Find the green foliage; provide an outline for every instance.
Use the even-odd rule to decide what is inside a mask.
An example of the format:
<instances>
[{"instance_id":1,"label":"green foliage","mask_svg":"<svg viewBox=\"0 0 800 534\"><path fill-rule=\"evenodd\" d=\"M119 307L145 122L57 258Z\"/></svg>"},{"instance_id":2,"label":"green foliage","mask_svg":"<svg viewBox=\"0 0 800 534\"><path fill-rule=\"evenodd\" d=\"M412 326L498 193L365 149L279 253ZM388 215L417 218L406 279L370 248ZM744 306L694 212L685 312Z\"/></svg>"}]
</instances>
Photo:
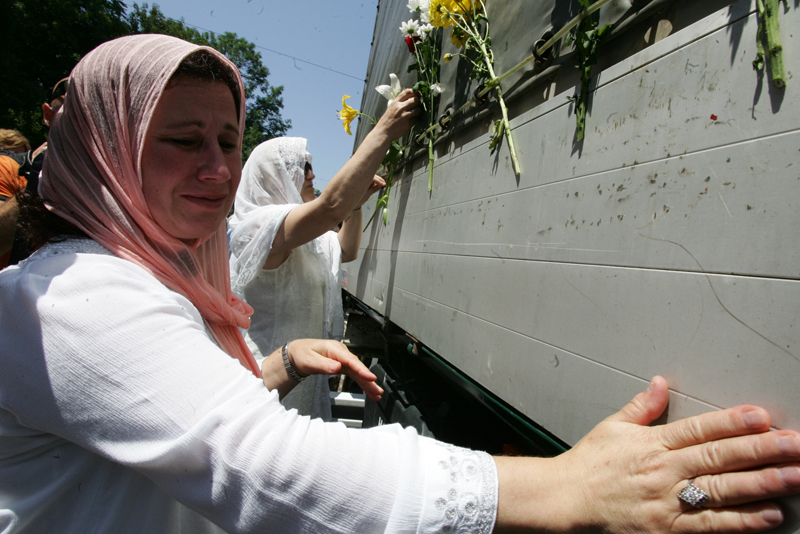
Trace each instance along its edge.
<instances>
[{"instance_id":1,"label":"green foliage","mask_svg":"<svg viewBox=\"0 0 800 534\"><path fill-rule=\"evenodd\" d=\"M124 19L125 5L121 0L2 0L0 4L0 20L4 21L3 31L5 44L0 59L0 128L14 128L20 130L29 140L34 147L45 141L47 132L42 120L42 104L49 101L52 88L58 80L67 76L80 58L102 42L130 33L130 29Z\"/></svg>"},{"instance_id":2,"label":"green foliage","mask_svg":"<svg viewBox=\"0 0 800 534\"><path fill-rule=\"evenodd\" d=\"M576 122L577 126L576 139L579 143L584 139L589 87L590 83L592 66L596 63L598 46L602 39L610 28L610 24L598 29L598 13L583 19L570 33L565 41L565 45L574 44L578 59L578 68L581 73L581 85L575 96L569 99L575 103ZM588 9L593 2L589 0L579 0L584 9Z\"/></svg>"},{"instance_id":3,"label":"green foliage","mask_svg":"<svg viewBox=\"0 0 800 534\"><path fill-rule=\"evenodd\" d=\"M778 88L783 88L786 84L783 59L779 18L780 11L779 6L780 0L757 0L757 8L759 23L757 31L757 53L753 63L753 68L758 71L762 70L765 65L765 56L770 59L770 72L772 77L773 85ZM766 50L763 43L767 45Z\"/></svg>"},{"instance_id":4,"label":"green foliage","mask_svg":"<svg viewBox=\"0 0 800 534\"><path fill-rule=\"evenodd\" d=\"M178 21L164 16L156 4L150 7L145 3L140 6L134 3L127 20L132 33L157 33L175 36L199 45L209 46L221 52L237 65L244 81L247 113L243 143L243 160L245 160L256 146L267 139L285 135L291 125L291 121L282 119L280 112L283 107L282 93L283 86L271 86L268 81L269 69L263 65L260 52L256 50L254 44L230 32L215 34L211 32L202 32L186 26L183 20Z\"/></svg>"},{"instance_id":5,"label":"green foliage","mask_svg":"<svg viewBox=\"0 0 800 534\"><path fill-rule=\"evenodd\" d=\"M502 120L495 120L493 126L492 131L490 135L490 144L489 142L490 155L493 155L497 148L501 142L505 131L504 124Z\"/></svg>"},{"instance_id":6,"label":"green foliage","mask_svg":"<svg viewBox=\"0 0 800 534\"><path fill-rule=\"evenodd\" d=\"M375 211L365 225L364 230L369 226L376 214L383 210L383 222L385 226L388 221L388 206L394 173L403 156L406 147L402 145L395 139L391 145L387 153L382 160L381 171L387 174L385 179L386 185L381 196L378 197Z\"/></svg>"},{"instance_id":7,"label":"green foliage","mask_svg":"<svg viewBox=\"0 0 800 534\"><path fill-rule=\"evenodd\" d=\"M414 52L416 60L417 81L413 87L414 91L419 95L420 101L428 119L427 123L428 129L436 123L435 113L436 109L437 94L431 87L439 83L440 73L440 64L442 33L438 29L431 32L428 36L415 43ZM429 157L428 168L429 181L427 190L432 191L434 160L433 144L435 140L434 131L428 132L428 153ZM425 129L421 121L418 128ZM386 219L386 212L384 212L384 222Z\"/></svg>"},{"instance_id":8,"label":"green foliage","mask_svg":"<svg viewBox=\"0 0 800 534\"><path fill-rule=\"evenodd\" d=\"M467 38L465 46L465 53L461 56L470 61L473 67L468 78L476 80L481 80L492 77L488 67L490 64L494 65L493 53L491 47L491 40L488 35L488 23L484 32L483 43L484 47L482 49L480 45L474 38ZM483 55L483 50L486 50L486 56ZM482 20L487 20L484 16ZM476 26L477 30L481 29Z\"/></svg>"},{"instance_id":9,"label":"green foliage","mask_svg":"<svg viewBox=\"0 0 800 534\"><path fill-rule=\"evenodd\" d=\"M233 33L215 34L188 27L183 21L165 17L157 5L135 4L126 15L126 5L120 0L3 0L0 4L0 20L6 21L3 31L5 42L13 44L0 55L0 128L14 128L20 130L35 147L46 140L47 131L42 119L42 104L48 102L53 85L62 78L68 76L74 66L84 55L103 42L125 35L145 33L157 33L175 36L197 44L210 46L222 52L236 64L244 78L247 115L244 134L243 157L247 157L255 146L267 139L285 134L292 124L281 117L283 86L273 87L268 82L269 71L263 64L255 45Z\"/></svg>"}]
</instances>

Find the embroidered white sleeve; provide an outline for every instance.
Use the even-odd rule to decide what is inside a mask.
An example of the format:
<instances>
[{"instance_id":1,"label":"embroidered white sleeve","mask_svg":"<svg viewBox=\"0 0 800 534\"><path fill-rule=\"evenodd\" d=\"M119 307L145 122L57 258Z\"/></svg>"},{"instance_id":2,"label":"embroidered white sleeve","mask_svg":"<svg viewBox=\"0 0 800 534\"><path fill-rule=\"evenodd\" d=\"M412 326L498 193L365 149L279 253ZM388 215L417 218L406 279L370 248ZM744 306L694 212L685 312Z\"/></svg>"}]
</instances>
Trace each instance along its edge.
<instances>
[{"instance_id":1,"label":"embroidered white sleeve","mask_svg":"<svg viewBox=\"0 0 800 534\"><path fill-rule=\"evenodd\" d=\"M419 532L424 533L442 532L452 534L487 534L492 531L496 517L498 485L496 466L491 456L487 454L437 442L437 447L427 449L424 459L428 481Z\"/></svg>"}]
</instances>

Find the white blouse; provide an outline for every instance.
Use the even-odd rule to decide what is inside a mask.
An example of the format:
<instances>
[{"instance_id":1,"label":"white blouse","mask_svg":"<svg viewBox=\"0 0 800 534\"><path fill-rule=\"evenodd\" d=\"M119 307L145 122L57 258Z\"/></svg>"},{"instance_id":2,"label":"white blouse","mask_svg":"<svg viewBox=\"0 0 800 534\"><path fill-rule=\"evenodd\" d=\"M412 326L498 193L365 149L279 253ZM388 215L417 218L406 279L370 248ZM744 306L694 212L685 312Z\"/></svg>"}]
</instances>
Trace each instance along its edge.
<instances>
[{"instance_id":1,"label":"white blouse","mask_svg":"<svg viewBox=\"0 0 800 534\"><path fill-rule=\"evenodd\" d=\"M114 256L91 240L73 240L45 247L20 264L0 273L0 533L58 532L63 533L110 532L198 533L226 532L403 533L418 532L489 533L493 527L497 504L497 472L491 456L437 442L395 425L363 430L310 418L285 410L261 381L220 350L206 332L200 314L188 299L168 289L142 268Z\"/></svg>"}]
</instances>

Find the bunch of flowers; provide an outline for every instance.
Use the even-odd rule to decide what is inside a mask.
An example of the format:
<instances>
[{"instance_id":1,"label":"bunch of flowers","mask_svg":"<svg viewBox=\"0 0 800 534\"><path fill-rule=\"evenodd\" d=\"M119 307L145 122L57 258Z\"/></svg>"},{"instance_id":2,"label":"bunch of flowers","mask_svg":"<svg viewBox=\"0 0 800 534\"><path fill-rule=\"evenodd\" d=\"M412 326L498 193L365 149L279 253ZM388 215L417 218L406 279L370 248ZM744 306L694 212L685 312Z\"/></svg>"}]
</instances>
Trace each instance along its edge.
<instances>
[{"instance_id":1,"label":"bunch of flowers","mask_svg":"<svg viewBox=\"0 0 800 534\"><path fill-rule=\"evenodd\" d=\"M515 173L520 174L519 164L510 127L507 108L503 98L503 94L493 68L494 61L489 34L489 19L484 0L430 0L429 9L429 21L432 26L440 28L451 28L450 38L455 48L464 49L459 55L471 63L473 67L470 77L474 79L484 79L484 85L494 89L502 112L502 119L495 122L492 132L489 147L493 154L504 134L507 139ZM447 63L453 57L448 54L444 59Z\"/></svg>"},{"instance_id":2,"label":"bunch of flowers","mask_svg":"<svg viewBox=\"0 0 800 534\"><path fill-rule=\"evenodd\" d=\"M407 6L412 15L411 19L401 24L400 28L401 34L410 53L415 56L415 62L408 68L408 72L417 71L417 81L413 87L419 98L428 118L428 126L433 126L435 122L436 99L444 90L439 81L439 64L441 49L441 33L435 30L429 19L430 0L409 0ZM435 142L434 128L427 128L427 139L429 162L429 170L428 191L432 189L434 159L433 146ZM377 90L381 93L381 86Z\"/></svg>"},{"instance_id":3,"label":"bunch of flowers","mask_svg":"<svg viewBox=\"0 0 800 534\"><path fill-rule=\"evenodd\" d=\"M392 180L395 170L402 157L405 147L397 141L393 141L391 147L382 161L382 169L386 176L387 185L382 196L378 198L376 213L384 207L383 216L384 225L388 221L388 203ZM362 113L348 105L346 101L350 96L345 94L342 99L342 109L338 113L339 119L343 121L344 129L348 135L352 135L351 122L359 117L364 117L373 125L377 124L377 120L368 114ZM402 91L402 87L396 75L390 73L391 85L383 85L375 88L391 103ZM368 227L372 220L371 217L364 227Z\"/></svg>"},{"instance_id":4,"label":"bunch of flowers","mask_svg":"<svg viewBox=\"0 0 800 534\"><path fill-rule=\"evenodd\" d=\"M435 123L436 98L444 91L439 81L439 62L441 46L441 35L429 22L429 10L430 0L409 0L407 6L412 15L411 19L402 23L400 27L401 36L410 54L414 54L414 62L410 65L408 72L417 71L417 81L412 88L418 96L428 119L428 127ZM378 198L376 213L383 208L383 222L387 224L388 214L388 205L394 173L401 160L404 153L411 143L412 135L402 142L394 141L382 164L387 184L382 195ZM375 89L391 103L403 89L396 74L390 73L390 84L377 86ZM347 95L342 100L343 109L338 114L343 123L346 131L350 134L350 122L360 115L367 116L346 105ZM429 127L426 131L429 161L429 171L428 190L432 189L434 158L433 146L435 142L434 129ZM374 125L375 120L369 117Z\"/></svg>"}]
</instances>

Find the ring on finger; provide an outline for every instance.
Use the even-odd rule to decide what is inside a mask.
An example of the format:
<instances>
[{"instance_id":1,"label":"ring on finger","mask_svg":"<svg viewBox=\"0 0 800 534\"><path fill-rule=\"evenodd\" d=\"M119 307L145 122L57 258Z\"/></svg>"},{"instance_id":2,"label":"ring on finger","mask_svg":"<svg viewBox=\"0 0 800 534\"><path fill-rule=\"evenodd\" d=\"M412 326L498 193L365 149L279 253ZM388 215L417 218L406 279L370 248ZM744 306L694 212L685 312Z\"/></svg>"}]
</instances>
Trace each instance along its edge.
<instances>
[{"instance_id":1,"label":"ring on finger","mask_svg":"<svg viewBox=\"0 0 800 534\"><path fill-rule=\"evenodd\" d=\"M707 502L709 498L709 494L695 485L693 479L689 479L688 483L678 494L678 498L682 501L694 507L700 507Z\"/></svg>"}]
</instances>

